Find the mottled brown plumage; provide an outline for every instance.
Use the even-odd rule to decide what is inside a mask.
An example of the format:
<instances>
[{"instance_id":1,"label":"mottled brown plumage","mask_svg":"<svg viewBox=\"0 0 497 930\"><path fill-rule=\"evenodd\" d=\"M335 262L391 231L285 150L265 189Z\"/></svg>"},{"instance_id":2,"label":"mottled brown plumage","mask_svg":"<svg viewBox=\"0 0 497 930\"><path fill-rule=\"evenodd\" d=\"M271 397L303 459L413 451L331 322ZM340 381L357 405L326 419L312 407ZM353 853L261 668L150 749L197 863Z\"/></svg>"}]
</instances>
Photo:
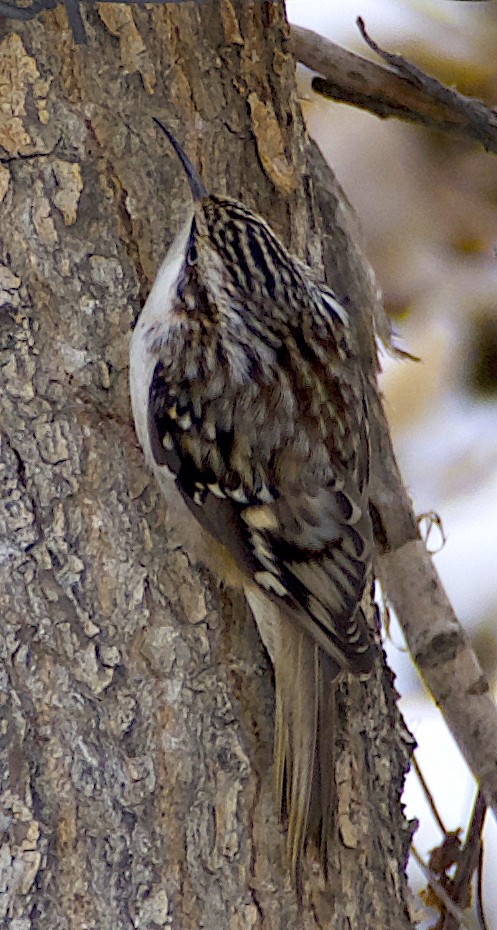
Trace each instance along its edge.
<instances>
[{"instance_id":1,"label":"mottled brown plumage","mask_svg":"<svg viewBox=\"0 0 497 930\"><path fill-rule=\"evenodd\" d=\"M235 200L208 195L202 182L164 126L187 171L194 199L193 211L166 258L134 333L131 355L131 389L137 433L163 488L163 473L172 472L178 490L196 519L229 553L241 575L244 588L276 670L275 771L279 801L287 822L292 875L300 882L301 858L307 837L319 843L325 866L333 805L333 729L334 681L341 670L361 675L371 669L373 648L360 604L371 569L371 529L368 510L368 428L361 371L349 316L327 287L317 283L307 266L288 253L263 219Z\"/></svg>"}]
</instances>

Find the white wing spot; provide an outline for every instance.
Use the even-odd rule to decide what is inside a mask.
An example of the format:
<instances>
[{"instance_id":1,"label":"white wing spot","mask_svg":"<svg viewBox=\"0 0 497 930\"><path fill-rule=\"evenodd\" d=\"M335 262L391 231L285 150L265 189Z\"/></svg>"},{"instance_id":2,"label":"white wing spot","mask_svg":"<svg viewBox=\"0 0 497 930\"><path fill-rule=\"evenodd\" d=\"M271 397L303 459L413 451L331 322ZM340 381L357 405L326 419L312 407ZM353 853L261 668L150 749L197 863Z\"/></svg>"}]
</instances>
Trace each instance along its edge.
<instances>
[{"instance_id":1,"label":"white wing spot","mask_svg":"<svg viewBox=\"0 0 497 930\"><path fill-rule=\"evenodd\" d=\"M213 495L220 499L225 499L226 495L221 489L218 483L214 483L206 485Z\"/></svg>"},{"instance_id":2,"label":"white wing spot","mask_svg":"<svg viewBox=\"0 0 497 930\"><path fill-rule=\"evenodd\" d=\"M178 420L178 424L182 430L189 430L192 425L192 420L189 412L184 413Z\"/></svg>"},{"instance_id":3,"label":"white wing spot","mask_svg":"<svg viewBox=\"0 0 497 930\"><path fill-rule=\"evenodd\" d=\"M269 571L262 572L255 572L254 577L255 581L267 590L271 590L279 596L285 596L287 593L286 589L282 583Z\"/></svg>"},{"instance_id":4,"label":"white wing spot","mask_svg":"<svg viewBox=\"0 0 497 930\"><path fill-rule=\"evenodd\" d=\"M278 528L279 522L276 515L269 506L263 506L259 507L252 507L246 510L242 515L243 520L250 526L255 529L264 530L269 529L274 530Z\"/></svg>"},{"instance_id":5,"label":"white wing spot","mask_svg":"<svg viewBox=\"0 0 497 930\"><path fill-rule=\"evenodd\" d=\"M274 498L266 485L263 485L257 493L257 498L263 503L269 504L274 503Z\"/></svg>"},{"instance_id":6,"label":"white wing spot","mask_svg":"<svg viewBox=\"0 0 497 930\"><path fill-rule=\"evenodd\" d=\"M203 425L206 437L213 442L216 438L216 428L215 423L209 421L205 421Z\"/></svg>"},{"instance_id":7,"label":"white wing spot","mask_svg":"<svg viewBox=\"0 0 497 930\"><path fill-rule=\"evenodd\" d=\"M262 536L257 532L252 533L252 540L254 548L254 552L258 560L274 575L278 575L279 571L275 563L274 554L268 546Z\"/></svg>"},{"instance_id":8,"label":"white wing spot","mask_svg":"<svg viewBox=\"0 0 497 930\"><path fill-rule=\"evenodd\" d=\"M167 451L172 451L174 447L173 441L169 433L165 433L162 440L162 444L163 448Z\"/></svg>"},{"instance_id":9,"label":"white wing spot","mask_svg":"<svg viewBox=\"0 0 497 930\"><path fill-rule=\"evenodd\" d=\"M359 628L355 628L354 632L350 629L349 629L347 637L348 642L352 644L357 644L361 637L361 631Z\"/></svg>"},{"instance_id":10,"label":"white wing spot","mask_svg":"<svg viewBox=\"0 0 497 930\"><path fill-rule=\"evenodd\" d=\"M229 496L234 500L239 503L245 504L248 503L248 500L241 484L239 487L231 491L227 491L228 496Z\"/></svg>"},{"instance_id":11,"label":"white wing spot","mask_svg":"<svg viewBox=\"0 0 497 930\"><path fill-rule=\"evenodd\" d=\"M272 550L261 540L259 538L256 542L256 555L260 558L266 560L265 565L268 560L271 564L274 564L274 556Z\"/></svg>"}]
</instances>

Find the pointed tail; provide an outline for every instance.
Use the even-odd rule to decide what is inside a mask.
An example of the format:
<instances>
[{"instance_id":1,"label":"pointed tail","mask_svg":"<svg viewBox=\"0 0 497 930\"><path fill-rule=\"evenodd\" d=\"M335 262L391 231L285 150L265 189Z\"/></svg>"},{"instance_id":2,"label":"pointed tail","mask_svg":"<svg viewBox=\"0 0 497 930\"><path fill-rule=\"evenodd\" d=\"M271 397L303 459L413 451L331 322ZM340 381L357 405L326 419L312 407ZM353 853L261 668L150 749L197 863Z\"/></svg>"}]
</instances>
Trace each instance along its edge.
<instances>
[{"instance_id":1,"label":"pointed tail","mask_svg":"<svg viewBox=\"0 0 497 930\"><path fill-rule=\"evenodd\" d=\"M335 687L340 668L316 643L303 628L260 592L247 586L245 592L275 669L276 698L274 760L276 793L281 818L287 826L287 849L292 878L300 898L302 890L302 857L308 839L316 846L326 876L328 863L328 844L333 831L335 803Z\"/></svg>"},{"instance_id":2,"label":"pointed tail","mask_svg":"<svg viewBox=\"0 0 497 930\"><path fill-rule=\"evenodd\" d=\"M287 844L292 876L299 893L301 889L302 858L307 840L311 840L318 849L322 866L327 875L328 843L333 827L335 796L334 747L335 691L338 667L303 630L297 628L283 617L281 621L284 631L275 653L276 701L275 740L275 769L276 789L283 819L287 820Z\"/></svg>"}]
</instances>

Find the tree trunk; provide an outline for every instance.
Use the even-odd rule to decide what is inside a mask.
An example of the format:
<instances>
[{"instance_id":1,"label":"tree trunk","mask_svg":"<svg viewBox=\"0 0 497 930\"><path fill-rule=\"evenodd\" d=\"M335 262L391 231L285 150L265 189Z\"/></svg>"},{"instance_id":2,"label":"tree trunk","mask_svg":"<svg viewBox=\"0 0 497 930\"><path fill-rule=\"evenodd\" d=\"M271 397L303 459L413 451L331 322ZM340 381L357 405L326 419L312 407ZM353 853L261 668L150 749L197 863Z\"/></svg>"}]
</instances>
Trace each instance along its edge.
<instances>
[{"instance_id":1,"label":"tree trunk","mask_svg":"<svg viewBox=\"0 0 497 930\"><path fill-rule=\"evenodd\" d=\"M289 878L272 792L273 685L267 659L245 605L216 586L179 546L175 525L145 467L131 427L127 380L129 334L165 250L182 219L188 192L176 159L153 128L152 115L162 116L181 140L211 190L237 196L264 215L291 248L317 268L332 263L340 296L367 294L367 276L348 235L340 194L321 165L316 183L295 94L294 67L281 3L221 2L135 8L108 4L83 9L89 45L75 49L62 6L27 25L0 21L0 221L2 230L0 276L2 393L1 670L0 918L13 930L114 929L172 926L176 930L286 930L321 927L331 930L401 930L410 926L403 868L410 836L398 803L409 754L388 671L381 668L372 684L345 683L340 692L340 731L337 735L338 828L334 870L325 889L309 851L303 910L299 910ZM328 238L321 236L324 209Z\"/></svg>"}]
</instances>

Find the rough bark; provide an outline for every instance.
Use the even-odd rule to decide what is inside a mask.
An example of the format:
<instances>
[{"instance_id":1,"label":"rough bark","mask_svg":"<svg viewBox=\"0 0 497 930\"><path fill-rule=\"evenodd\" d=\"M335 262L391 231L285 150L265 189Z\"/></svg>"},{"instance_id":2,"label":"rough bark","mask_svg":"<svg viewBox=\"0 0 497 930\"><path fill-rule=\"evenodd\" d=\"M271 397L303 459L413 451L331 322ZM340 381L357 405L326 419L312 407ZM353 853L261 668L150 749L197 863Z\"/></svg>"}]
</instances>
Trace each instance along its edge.
<instances>
[{"instance_id":1,"label":"rough bark","mask_svg":"<svg viewBox=\"0 0 497 930\"><path fill-rule=\"evenodd\" d=\"M62 7L29 24L3 23L0 44L0 296L2 439L0 461L3 501L0 543L1 675L0 919L14 930L155 928L222 930L316 928L363 930L410 927L403 867L410 836L398 803L409 751L387 670L380 669L372 684L342 686L337 754L339 801L335 868L326 891L314 871L310 854L304 909L300 913L289 880L272 794L273 687L267 660L245 606L219 590L178 545L178 537L133 439L127 389L127 353L131 327L166 247L182 217L187 190L176 162L157 138L150 116L162 115L181 138L211 189L240 197L267 217L290 246L319 269L332 266L344 294L368 293L368 279L351 244L338 190L329 212L323 253L320 221L328 193L318 206L294 84L294 66L281 5L223 2L148 9L111 6L85 10L89 47L74 48Z\"/></svg>"}]
</instances>

